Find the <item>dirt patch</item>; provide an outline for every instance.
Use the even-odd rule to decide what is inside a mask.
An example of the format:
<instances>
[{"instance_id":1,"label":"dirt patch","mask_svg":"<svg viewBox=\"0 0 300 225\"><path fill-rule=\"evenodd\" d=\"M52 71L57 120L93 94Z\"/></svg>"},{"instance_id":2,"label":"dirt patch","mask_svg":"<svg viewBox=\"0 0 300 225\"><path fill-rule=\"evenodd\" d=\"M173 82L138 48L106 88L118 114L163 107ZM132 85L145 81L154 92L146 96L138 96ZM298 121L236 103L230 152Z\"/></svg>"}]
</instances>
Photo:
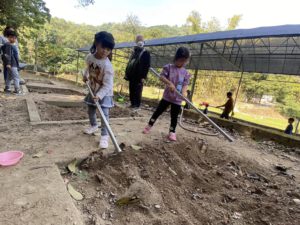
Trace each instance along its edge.
<instances>
[{"instance_id":1,"label":"dirt patch","mask_svg":"<svg viewBox=\"0 0 300 225\"><path fill-rule=\"evenodd\" d=\"M22 124L29 121L29 117L28 115L26 101L23 99L21 99L16 96L7 96L3 98L0 97L0 124L3 125L7 123L11 125L12 124Z\"/></svg>"},{"instance_id":2,"label":"dirt patch","mask_svg":"<svg viewBox=\"0 0 300 225\"><path fill-rule=\"evenodd\" d=\"M29 85L28 86L28 91L31 92L41 94L54 94L71 95L80 95L84 96L86 94L81 93L81 92L69 89L63 89L47 88L41 88L33 87Z\"/></svg>"},{"instance_id":3,"label":"dirt patch","mask_svg":"<svg viewBox=\"0 0 300 225\"><path fill-rule=\"evenodd\" d=\"M31 83L46 84L53 85L53 83L49 80L34 79L26 79L26 82Z\"/></svg>"},{"instance_id":4,"label":"dirt patch","mask_svg":"<svg viewBox=\"0 0 300 225\"><path fill-rule=\"evenodd\" d=\"M87 106L83 104L82 106L76 107L63 107L57 106L43 102L36 102L42 121L53 121L74 120L81 120L88 119L87 108ZM136 116L140 116L137 114L132 112L132 111L128 109L115 106L110 111L110 118L118 118ZM100 115L97 111L97 115L100 119Z\"/></svg>"},{"instance_id":5,"label":"dirt patch","mask_svg":"<svg viewBox=\"0 0 300 225\"><path fill-rule=\"evenodd\" d=\"M279 224L292 225L300 223L300 207L292 200L300 197L300 191L292 177L282 174L274 169L269 171L249 161L228 155L221 150L208 145L203 140L195 139L184 139L179 143L175 144L162 142L155 139L152 144L141 145L142 150L134 150L130 147L126 147L124 152L118 155L105 157L99 152L92 153L81 165L82 172L77 176L66 176L76 188L85 195L85 200L77 203L84 216L86 224L109 224L120 225L129 224L133 225L148 224L160 225L165 224L173 224L177 225L188 224L232 224L236 225L247 224Z\"/></svg>"}]
</instances>

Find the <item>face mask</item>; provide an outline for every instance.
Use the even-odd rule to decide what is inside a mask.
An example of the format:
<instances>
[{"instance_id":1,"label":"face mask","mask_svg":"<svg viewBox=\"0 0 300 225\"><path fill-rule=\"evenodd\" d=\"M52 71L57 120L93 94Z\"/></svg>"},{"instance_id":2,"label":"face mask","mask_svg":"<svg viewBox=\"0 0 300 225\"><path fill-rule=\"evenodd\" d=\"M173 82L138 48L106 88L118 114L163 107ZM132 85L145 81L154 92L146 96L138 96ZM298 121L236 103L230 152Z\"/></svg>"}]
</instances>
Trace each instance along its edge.
<instances>
[{"instance_id":1,"label":"face mask","mask_svg":"<svg viewBox=\"0 0 300 225\"><path fill-rule=\"evenodd\" d=\"M139 41L138 43L137 41L137 46L142 48L143 46L144 48L144 41Z\"/></svg>"}]
</instances>

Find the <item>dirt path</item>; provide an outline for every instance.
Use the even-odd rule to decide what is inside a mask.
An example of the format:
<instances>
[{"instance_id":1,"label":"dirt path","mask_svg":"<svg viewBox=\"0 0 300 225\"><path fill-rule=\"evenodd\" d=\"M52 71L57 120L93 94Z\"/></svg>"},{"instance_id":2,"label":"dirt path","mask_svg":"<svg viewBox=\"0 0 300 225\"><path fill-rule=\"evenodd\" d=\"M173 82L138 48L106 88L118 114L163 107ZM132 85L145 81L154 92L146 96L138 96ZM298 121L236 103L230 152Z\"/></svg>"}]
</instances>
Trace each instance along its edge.
<instances>
[{"instance_id":1,"label":"dirt path","mask_svg":"<svg viewBox=\"0 0 300 225\"><path fill-rule=\"evenodd\" d=\"M26 96L7 96L0 92L0 152L17 149L24 151L25 156L17 166L6 168L0 168L0 188L2 193L0 199L0 225L23 224L89 224L93 221L101 224L232 224L299 224L300 207L292 199L299 198L300 178L300 163L298 155L255 142L239 135L234 143L230 143L221 137L200 136L178 128L178 144L164 143L169 121L167 115L160 119L150 135L145 136L140 132L147 122L145 118L130 118L122 120L112 120L111 125L120 143L124 142L127 147L123 155L113 158L96 157L97 164L90 163L86 176L67 176L71 183L86 196L84 202L77 202L70 197L55 164L64 165L75 157L84 158L97 149L99 136L84 136L81 131L89 124L49 125L30 126L25 100L29 96L39 99L38 93L30 93ZM144 189L142 204L117 207L111 201ZM289 176L279 175L273 166L280 164L287 167ZM259 174L267 178L268 182L250 179L247 174ZM141 145L143 149L135 152L130 148L132 144ZM103 179L104 184L99 184L94 176L98 172ZM42 99L52 98L55 94L43 95ZM142 111L143 115L147 118L152 112ZM33 76L28 75L24 78L37 79ZM105 154L113 151L112 146ZM109 217L112 209L113 219ZM4 88L0 80L0 89ZM39 158L33 158L38 152ZM70 84L62 84L65 88Z\"/></svg>"}]
</instances>

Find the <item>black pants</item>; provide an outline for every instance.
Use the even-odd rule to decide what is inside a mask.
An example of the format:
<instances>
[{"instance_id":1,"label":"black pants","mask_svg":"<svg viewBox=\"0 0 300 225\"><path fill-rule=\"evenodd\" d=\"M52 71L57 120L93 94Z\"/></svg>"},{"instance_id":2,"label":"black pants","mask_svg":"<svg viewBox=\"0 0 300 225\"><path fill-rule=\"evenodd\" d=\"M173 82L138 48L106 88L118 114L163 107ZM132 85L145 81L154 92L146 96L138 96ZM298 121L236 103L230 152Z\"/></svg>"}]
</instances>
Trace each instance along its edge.
<instances>
[{"instance_id":1,"label":"black pants","mask_svg":"<svg viewBox=\"0 0 300 225\"><path fill-rule=\"evenodd\" d=\"M130 81L129 84L129 91L131 106L134 107L140 107L141 103L142 93L143 89L143 85L142 81L137 81L139 82L134 81Z\"/></svg>"},{"instance_id":2,"label":"black pants","mask_svg":"<svg viewBox=\"0 0 300 225\"><path fill-rule=\"evenodd\" d=\"M149 122L149 126L153 126L158 117L171 105L171 109L170 113L171 117L171 123L169 131L171 132L175 132L177 124L178 116L180 112L181 108L181 106L162 99L159 103L159 104L156 110L153 114Z\"/></svg>"},{"instance_id":3,"label":"black pants","mask_svg":"<svg viewBox=\"0 0 300 225\"><path fill-rule=\"evenodd\" d=\"M222 118L229 119L229 112L223 112L220 117Z\"/></svg>"}]
</instances>

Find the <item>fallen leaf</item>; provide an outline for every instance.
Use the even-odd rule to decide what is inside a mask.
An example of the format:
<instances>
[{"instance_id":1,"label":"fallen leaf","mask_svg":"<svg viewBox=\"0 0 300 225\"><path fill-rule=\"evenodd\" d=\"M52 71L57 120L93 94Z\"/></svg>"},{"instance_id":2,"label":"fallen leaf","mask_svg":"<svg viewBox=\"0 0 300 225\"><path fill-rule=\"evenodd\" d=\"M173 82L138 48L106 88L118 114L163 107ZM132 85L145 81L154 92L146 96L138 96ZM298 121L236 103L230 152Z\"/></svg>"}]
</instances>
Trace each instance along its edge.
<instances>
[{"instance_id":1,"label":"fallen leaf","mask_svg":"<svg viewBox=\"0 0 300 225\"><path fill-rule=\"evenodd\" d=\"M134 150L138 151L142 149L142 147L137 145L131 145L131 148Z\"/></svg>"},{"instance_id":2,"label":"fallen leaf","mask_svg":"<svg viewBox=\"0 0 300 225\"><path fill-rule=\"evenodd\" d=\"M177 176L177 174L170 166L168 169L173 175Z\"/></svg>"},{"instance_id":3,"label":"fallen leaf","mask_svg":"<svg viewBox=\"0 0 300 225\"><path fill-rule=\"evenodd\" d=\"M67 187L68 191L72 197L73 198L78 201L84 200L83 199L83 195L79 192L75 190L73 186L69 183L68 183Z\"/></svg>"},{"instance_id":4,"label":"fallen leaf","mask_svg":"<svg viewBox=\"0 0 300 225\"><path fill-rule=\"evenodd\" d=\"M134 197L125 197L121 198L116 201L116 205L121 206L122 206L135 203L139 201L140 199L136 196L132 196Z\"/></svg>"},{"instance_id":5,"label":"fallen leaf","mask_svg":"<svg viewBox=\"0 0 300 225\"><path fill-rule=\"evenodd\" d=\"M77 159L76 158L74 159L69 163L67 167L70 172L72 173L76 173L78 169L77 166Z\"/></svg>"}]
</instances>

